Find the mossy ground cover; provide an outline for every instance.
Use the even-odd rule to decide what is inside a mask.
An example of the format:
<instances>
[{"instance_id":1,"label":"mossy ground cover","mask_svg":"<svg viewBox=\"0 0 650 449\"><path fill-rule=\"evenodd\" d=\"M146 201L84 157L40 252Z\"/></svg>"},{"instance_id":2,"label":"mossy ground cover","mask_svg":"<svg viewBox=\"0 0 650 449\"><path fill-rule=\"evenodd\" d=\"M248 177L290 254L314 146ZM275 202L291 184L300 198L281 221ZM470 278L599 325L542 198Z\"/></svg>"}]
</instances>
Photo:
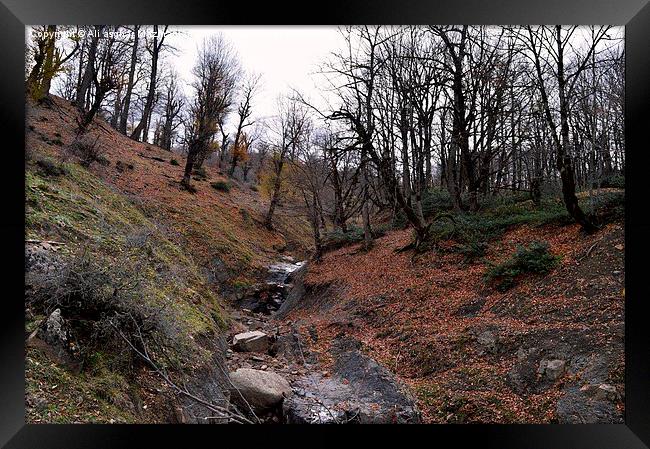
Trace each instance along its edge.
<instances>
[{"instance_id":1,"label":"mossy ground cover","mask_svg":"<svg viewBox=\"0 0 650 449\"><path fill-rule=\"evenodd\" d=\"M210 362L212 351L194 343L195 338L213 339L227 327L227 319L217 296L207 284L195 262L127 197L77 164L57 161L60 170L44 172L37 163L28 165L26 172L26 239L58 241L64 244L58 253L68 264L82 255L97 267L125 278L139 279L139 288L136 296L128 296L126 300L140 303L132 306L146 306L152 309L166 308L169 319L179 330L174 343L176 352L172 351L172 365L162 360L161 365L189 368ZM32 422L127 422L142 421L128 405L133 395L133 383L138 371L115 362L121 355L108 348L101 358L94 357L96 341L82 341L85 351L81 372L74 372L38 348L28 347L26 369L27 396L38 403L28 409L28 419ZM42 312L26 322L26 334L32 333L45 317Z\"/></svg>"}]
</instances>

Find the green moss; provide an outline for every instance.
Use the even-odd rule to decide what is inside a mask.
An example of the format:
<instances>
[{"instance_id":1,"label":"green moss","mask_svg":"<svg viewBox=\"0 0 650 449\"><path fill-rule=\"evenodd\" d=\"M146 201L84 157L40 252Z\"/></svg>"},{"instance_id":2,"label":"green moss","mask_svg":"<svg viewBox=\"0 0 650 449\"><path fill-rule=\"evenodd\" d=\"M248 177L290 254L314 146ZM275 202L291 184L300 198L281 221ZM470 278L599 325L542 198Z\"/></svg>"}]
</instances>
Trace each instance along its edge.
<instances>
[{"instance_id":1,"label":"green moss","mask_svg":"<svg viewBox=\"0 0 650 449\"><path fill-rule=\"evenodd\" d=\"M85 169L75 164L68 164L68 174L55 179L45 178L37 172L30 170L26 171L26 233L29 238L53 239L69 242L76 246L83 245L99 252L98 256L110 258L119 255L127 257L131 252L129 236L140 234L148 236L137 254L147 254L140 269L148 271L144 300L150 300L157 303L162 299L172 299L178 309L180 323L184 325L189 333L205 334L215 330L213 315L222 316L221 310L212 310L218 303L213 292L206 286L197 266L183 252L178 245L168 239L143 213L139 208L119 192L107 185ZM157 274L176 272L175 277Z\"/></svg>"},{"instance_id":2,"label":"green moss","mask_svg":"<svg viewBox=\"0 0 650 449\"><path fill-rule=\"evenodd\" d=\"M111 270L117 277L138 278L140 285L138 294L128 298L157 311L164 308L169 325L178 329L173 350L158 362L163 368L179 368L210 363L212 353L195 342L196 337L203 337L209 340L226 329L227 319L220 304L220 300L207 284L198 267L179 245L160 229L152 219L147 217L142 207L79 165L67 164L65 174L54 177L45 175L33 165L26 170L26 238L63 241L68 254L87 252L95 264L101 267L115 267ZM43 385L57 385L65 394L61 401L35 411L32 420L41 419L46 422L105 422L112 418L120 422L140 421L124 408L129 404L129 382L124 376L129 368L119 364L120 354L108 352L100 356L95 354L85 361L91 369L75 375L50 362L44 362L40 365L27 364L29 389L42 396L37 390ZM92 405L90 412L83 407L76 410L71 398L82 397ZM26 332L32 331L36 325L36 318L26 325Z\"/></svg>"},{"instance_id":3,"label":"green moss","mask_svg":"<svg viewBox=\"0 0 650 449\"><path fill-rule=\"evenodd\" d=\"M103 365L100 372L96 372L75 374L52 362L46 354L38 349L28 347L26 357L26 396L33 402L40 402L29 407L27 411L27 422L65 423L108 423L112 418L115 422L130 423L141 421L136 415L125 406L129 401L128 384L120 374L107 370Z\"/></svg>"}]
</instances>

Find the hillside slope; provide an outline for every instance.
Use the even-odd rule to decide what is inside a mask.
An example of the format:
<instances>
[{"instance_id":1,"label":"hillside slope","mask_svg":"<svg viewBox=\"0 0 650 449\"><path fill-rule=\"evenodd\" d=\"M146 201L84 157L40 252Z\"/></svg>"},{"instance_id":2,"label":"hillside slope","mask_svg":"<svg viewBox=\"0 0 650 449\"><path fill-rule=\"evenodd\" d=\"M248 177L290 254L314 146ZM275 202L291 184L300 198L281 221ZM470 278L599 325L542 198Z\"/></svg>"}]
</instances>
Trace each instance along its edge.
<instances>
[{"instance_id":1,"label":"hillside slope","mask_svg":"<svg viewBox=\"0 0 650 449\"><path fill-rule=\"evenodd\" d=\"M109 162L93 164L91 172L136 203L138 207L158 222L168 226L170 232L178 233L179 242L200 265L228 271L231 278L251 276L277 258L279 248L302 256L306 251L306 242L310 241L309 223L288 208L280 209L274 223L276 230L272 232L259 225L268 207L268 201L248 186L221 175L218 169L205 165L204 176L195 176L193 183L198 192L192 194L180 187L185 158L153 145L134 141L118 133L101 119L96 119L88 135L90 141L98 140L102 156ZM70 159L65 148L73 142L76 125L76 112L69 102L53 96L52 107L27 107L26 145L28 150ZM218 191L209 185L217 181L223 181L234 186L229 192Z\"/></svg>"},{"instance_id":2,"label":"hillside slope","mask_svg":"<svg viewBox=\"0 0 650 449\"><path fill-rule=\"evenodd\" d=\"M331 341L341 334L352 335L363 343L363 350L399 376L415 392L426 423L477 423L622 422L624 398L624 225L619 219L592 236L584 235L576 224L516 225L489 244L485 258L467 262L461 254L432 250L414 260L410 253L396 252L412 239L410 230L393 231L376 241L373 249L365 254L357 244L326 253L321 263L312 263L304 281L305 296L286 315L307 335L318 335L318 342L313 345L324 360L331 359ZM527 244L534 239L549 242L551 254L562 257L559 265L547 275L520 276L516 287L501 293L485 281L484 276L491 265L508 258L518 244Z\"/></svg>"},{"instance_id":3,"label":"hillside slope","mask_svg":"<svg viewBox=\"0 0 650 449\"><path fill-rule=\"evenodd\" d=\"M300 255L307 252L308 224L280 208L274 232L267 231L260 223L268 202L247 186L228 180L207 166L204 180L195 180L196 194L180 189L183 158L152 145L135 142L113 131L106 123L97 118L88 136L101 148L100 161L85 169L69 148L74 139L75 110L62 99L53 97L53 103L43 106L27 105L26 138L26 383L27 420L33 422L194 422L209 412L173 394L170 384L162 381L152 365L132 354L129 345L148 353L158 367L179 384L186 383L196 394L218 402L226 385L225 338L229 326L228 297L258 280L270 262L279 259L281 250ZM229 192L216 191L209 183L220 179L233 185ZM52 316L60 316L61 339L51 332Z\"/></svg>"},{"instance_id":4,"label":"hillside slope","mask_svg":"<svg viewBox=\"0 0 650 449\"><path fill-rule=\"evenodd\" d=\"M269 300L268 267L290 253L301 260L309 253L310 227L288 204L279 209L274 232L261 225L268 202L246 184L230 180L210 166L194 180L195 194L180 187L184 158L151 145L131 141L97 119L89 134L101 147L100 161L85 169L70 147L74 140L75 110L56 96L50 106L28 105L26 176L26 268L27 414L29 422L199 422L210 412L177 396L161 373L216 403L228 404L228 371L252 368L280 375L297 391L313 395L295 394L267 417L272 422L302 422L310 418L312 403L340 405L344 418L333 421L463 423L622 422L624 357L624 191L613 189L596 191L593 205L604 228L587 236L568 217L560 199L548 196L540 207L513 195L477 214L460 214L450 221L431 219L438 241L422 255L403 250L412 239L412 231L377 222L375 246L365 253L348 235L333 241L321 262L309 261L281 289L289 294L277 315L250 307ZM252 330L265 332L272 344L266 353L228 351L228 341L237 334ZM526 256L538 273L529 274L506 264L525 246L537 241L548 243L548 251ZM500 266L509 280L503 288L487 278ZM217 190L209 184L216 181L232 184L230 191ZM137 357L138 350L156 363ZM582 192L581 201L592 201Z\"/></svg>"}]
</instances>

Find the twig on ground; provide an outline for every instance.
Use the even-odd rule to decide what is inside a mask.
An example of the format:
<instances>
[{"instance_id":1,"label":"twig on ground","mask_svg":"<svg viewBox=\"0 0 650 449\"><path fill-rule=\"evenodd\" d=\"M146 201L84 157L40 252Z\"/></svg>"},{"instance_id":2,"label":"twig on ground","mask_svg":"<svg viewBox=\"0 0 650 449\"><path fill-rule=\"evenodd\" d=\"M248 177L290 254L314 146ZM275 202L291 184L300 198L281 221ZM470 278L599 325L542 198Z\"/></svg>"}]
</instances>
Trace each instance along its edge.
<instances>
[{"instance_id":1,"label":"twig on ground","mask_svg":"<svg viewBox=\"0 0 650 449\"><path fill-rule=\"evenodd\" d=\"M130 346L132 350L151 366L154 371L176 392L204 406L209 410L213 412L221 415L236 423L245 423L252 424L252 421L225 408L211 403L189 392L186 387L182 388L172 381L170 377L147 355L138 349L121 331L110 319L109 322L110 325L126 343Z\"/></svg>"}]
</instances>

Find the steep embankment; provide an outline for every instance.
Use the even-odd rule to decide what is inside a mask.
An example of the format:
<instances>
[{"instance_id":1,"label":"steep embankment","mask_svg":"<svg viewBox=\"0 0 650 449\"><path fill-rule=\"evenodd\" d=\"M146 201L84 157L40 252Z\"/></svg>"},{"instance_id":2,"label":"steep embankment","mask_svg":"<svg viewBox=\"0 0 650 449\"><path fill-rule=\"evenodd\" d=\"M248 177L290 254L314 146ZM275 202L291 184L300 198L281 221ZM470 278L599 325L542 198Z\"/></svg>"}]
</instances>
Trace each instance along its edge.
<instances>
[{"instance_id":1,"label":"steep embankment","mask_svg":"<svg viewBox=\"0 0 650 449\"><path fill-rule=\"evenodd\" d=\"M100 149L99 160L85 169L70 147L74 139L75 111L68 103L54 96L52 103L42 106L28 105L26 128L26 352L27 414L28 422L144 422L195 421L211 413L173 393L171 384L154 373L154 367L135 354L134 348L146 355L178 385L186 383L193 392L218 403L227 401L223 394L227 387L224 337L229 326L224 298L254 283L270 261L278 259L278 251L304 252L309 229L304 221L279 210L274 233L260 225L266 203L252 188L226 179L210 166L195 184L196 194L179 188L184 158L154 146L133 141L113 131L105 122L96 119L87 138ZM216 180L231 184L230 192L218 191L209 185Z\"/></svg>"},{"instance_id":2,"label":"steep embankment","mask_svg":"<svg viewBox=\"0 0 650 449\"><path fill-rule=\"evenodd\" d=\"M153 219L166 226L171 233L176 233L180 244L199 264L228 274L231 286L246 284L248 276L253 276L277 258L278 250L285 250L299 256L305 253L305 243L310 241L309 226L307 222L288 209L280 209L274 224L276 229L273 233L260 225L269 203L248 185L230 180L216 168L206 165L202 173L195 174L193 184L198 190L193 194L180 187L185 160L183 156L169 152L150 144L136 142L116 132L104 120L96 119L87 138L91 142L97 138L101 156L106 162L93 164L91 172L126 196ZM29 151L49 153L58 157L71 158L66 149L73 141L76 127L76 111L69 103L58 97L53 97L53 105L49 107L34 107L28 104L26 145ZM210 186L217 181L233 187L228 191L218 190Z\"/></svg>"},{"instance_id":3,"label":"steep embankment","mask_svg":"<svg viewBox=\"0 0 650 449\"><path fill-rule=\"evenodd\" d=\"M411 240L411 230L393 231L376 241L373 249L365 254L357 245L345 247L326 254L321 263L311 263L305 279L305 296L287 315L304 335L316 335L311 347L324 359L333 362L331 342L341 333L354 336L362 342L364 352L375 358L406 382L416 395L425 422L492 422L496 423L595 422L623 422L624 326L624 237L622 221L609 224L593 236L585 236L576 224L518 225L489 243L484 260L467 261L458 253L431 251L413 260L411 253L395 252ZM547 275L519 276L517 286L506 292L499 292L483 280L490 263L509 258L517 244L526 244L533 240L544 240L550 243L550 252L561 257L560 264Z\"/></svg>"}]
</instances>

